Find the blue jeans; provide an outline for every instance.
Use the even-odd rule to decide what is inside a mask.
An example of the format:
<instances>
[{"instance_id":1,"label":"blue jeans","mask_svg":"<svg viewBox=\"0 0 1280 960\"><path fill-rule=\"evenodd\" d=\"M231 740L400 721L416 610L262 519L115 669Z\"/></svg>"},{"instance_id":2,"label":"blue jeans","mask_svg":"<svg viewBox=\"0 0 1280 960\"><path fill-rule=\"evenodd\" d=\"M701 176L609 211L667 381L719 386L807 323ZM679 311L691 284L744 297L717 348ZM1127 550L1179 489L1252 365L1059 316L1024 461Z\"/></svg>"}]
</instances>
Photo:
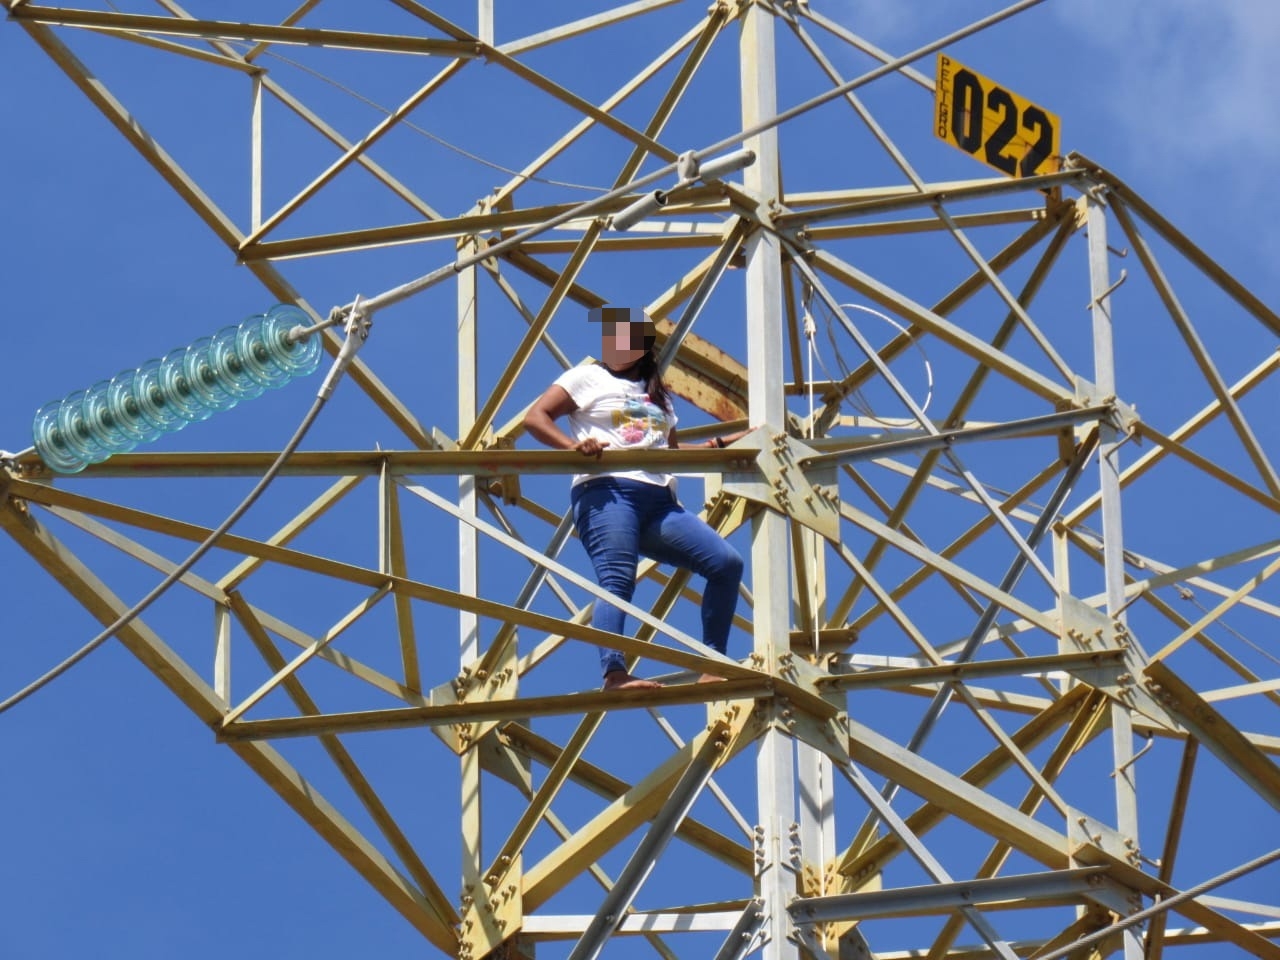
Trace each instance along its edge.
<instances>
[{"instance_id":1,"label":"blue jeans","mask_svg":"<svg viewBox=\"0 0 1280 960\"><path fill-rule=\"evenodd\" d=\"M737 551L700 518L685 511L669 488L631 479L602 476L585 481L572 488L571 501L576 531L592 562L599 585L613 595L629 603L634 593L639 555L643 555L662 563L691 570L706 579L701 610L704 643L721 653L725 653L743 571L743 560ZM613 605L596 600L590 625L615 633L622 633L625 613ZM621 652L601 648L602 673L627 669Z\"/></svg>"}]
</instances>

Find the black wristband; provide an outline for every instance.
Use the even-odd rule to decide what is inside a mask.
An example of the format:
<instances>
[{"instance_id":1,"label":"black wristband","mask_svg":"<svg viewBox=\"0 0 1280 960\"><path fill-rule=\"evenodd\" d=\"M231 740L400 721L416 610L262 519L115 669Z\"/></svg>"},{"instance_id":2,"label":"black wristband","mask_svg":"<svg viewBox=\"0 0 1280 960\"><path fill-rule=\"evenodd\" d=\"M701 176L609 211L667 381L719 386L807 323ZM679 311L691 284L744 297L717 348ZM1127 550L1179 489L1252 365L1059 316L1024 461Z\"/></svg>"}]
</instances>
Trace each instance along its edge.
<instances>
[{"instance_id":1,"label":"black wristband","mask_svg":"<svg viewBox=\"0 0 1280 960\"><path fill-rule=\"evenodd\" d=\"M726 445L723 439L724 438L716 437L714 441L717 447L723 449Z\"/></svg>"}]
</instances>

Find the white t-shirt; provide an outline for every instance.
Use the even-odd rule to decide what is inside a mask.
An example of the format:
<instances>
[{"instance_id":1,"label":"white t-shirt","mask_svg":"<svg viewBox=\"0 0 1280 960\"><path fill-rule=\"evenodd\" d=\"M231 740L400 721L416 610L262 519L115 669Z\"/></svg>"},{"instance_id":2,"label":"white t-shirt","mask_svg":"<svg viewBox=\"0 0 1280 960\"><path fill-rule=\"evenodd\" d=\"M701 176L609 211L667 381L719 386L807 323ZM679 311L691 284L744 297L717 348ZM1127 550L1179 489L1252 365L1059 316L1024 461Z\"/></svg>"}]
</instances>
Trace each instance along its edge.
<instances>
[{"instance_id":1,"label":"white t-shirt","mask_svg":"<svg viewBox=\"0 0 1280 960\"><path fill-rule=\"evenodd\" d=\"M591 436L608 445L609 450L663 448L668 446L670 433L678 419L672 410L664 409L650 400L644 383L615 376L603 364L584 364L566 371L554 382L569 394L579 408L568 415L569 433L576 443ZM607 474L674 488L675 477L670 474L624 469ZM576 475L571 482L575 485L589 479L591 475Z\"/></svg>"}]
</instances>

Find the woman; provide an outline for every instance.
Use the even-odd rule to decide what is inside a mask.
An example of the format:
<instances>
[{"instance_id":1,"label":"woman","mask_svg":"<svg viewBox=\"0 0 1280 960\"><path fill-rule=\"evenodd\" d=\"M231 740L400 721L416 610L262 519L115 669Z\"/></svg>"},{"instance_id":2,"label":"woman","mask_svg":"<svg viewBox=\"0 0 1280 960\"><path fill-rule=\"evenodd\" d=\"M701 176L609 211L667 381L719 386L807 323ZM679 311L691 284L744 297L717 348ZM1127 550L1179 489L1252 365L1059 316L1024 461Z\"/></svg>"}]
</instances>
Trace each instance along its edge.
<instances>
[{"instance_id":1,"label":"woman","mask_svg":"<svg viewBox=\"0 0 1280 960\"><path fill-rule=\"evenodd\" d=\"M591 560L600 586L625 602L633 597L639 555L695 572L706 579L701 608L704 643L724 654L736 605L743 564L738 552L696 515L686 512L675 497L675 476L642 470L620 470L573 477L571 500L576 531ZM641 311L606 307L590 312L602 325L602 362L566 370L530 408L523 423L530 434L545 445L600 459L605 448L632 450L727 445L722 437L696 444L678 443L670 395L659 373L653 349L655 338L653 323ZM604 690L651 688L661 684L631 676L620 651L600 650ZM591 626L621 634L626 615L612 604L596 602ZM555 422L567 416L568 434Z\"/></svg>"}]
</instances>

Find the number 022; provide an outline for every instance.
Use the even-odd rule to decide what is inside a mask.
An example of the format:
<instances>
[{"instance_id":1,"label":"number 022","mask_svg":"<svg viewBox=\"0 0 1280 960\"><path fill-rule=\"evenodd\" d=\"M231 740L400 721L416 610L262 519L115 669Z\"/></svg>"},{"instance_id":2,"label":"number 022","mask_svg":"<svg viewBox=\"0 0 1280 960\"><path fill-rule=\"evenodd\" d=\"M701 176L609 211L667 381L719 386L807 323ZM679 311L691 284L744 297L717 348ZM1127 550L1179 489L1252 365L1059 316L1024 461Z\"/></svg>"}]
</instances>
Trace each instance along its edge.
<instances>
[{"instance_id":1,"label":"number 022","mask_svg":"<svg viewBox=\"0 0 1280 960\"><path fill-rule=\"evenodd\" d=\"M944 60L939 71L939 95L945 105L939 112L940 135L953 141L957 146L1010 176L1033 176L1041 172L1040 167L1055 154L1056 120L1044 110L954 62Z\"/></svg>"}]
</instances>

